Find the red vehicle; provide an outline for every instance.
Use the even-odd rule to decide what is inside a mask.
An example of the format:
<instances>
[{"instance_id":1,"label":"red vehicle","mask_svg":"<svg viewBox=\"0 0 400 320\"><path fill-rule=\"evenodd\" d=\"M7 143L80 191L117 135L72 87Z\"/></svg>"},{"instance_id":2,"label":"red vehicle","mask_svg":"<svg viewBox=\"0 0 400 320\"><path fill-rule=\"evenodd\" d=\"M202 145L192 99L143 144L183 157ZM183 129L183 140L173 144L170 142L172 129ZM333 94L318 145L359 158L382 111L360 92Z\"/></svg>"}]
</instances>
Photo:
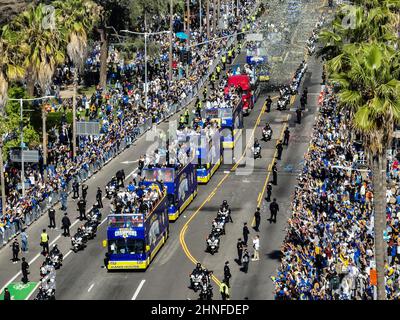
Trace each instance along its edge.
<instances>
[{"instance_id":1,"label":"red vehicle","mask_svg":"<svg viewBox=\"0 0 400 320\"><path fill-rule=\"evenodd\" d=\"M228 87L233 86L236 88L240 87L242 90L242 107L243 113L244 115L248 115L253 108L254 106L253 99L253 95L250 82L250 78L249 75L243 74L239 74L241 75L233 75L228 78Z\"/></svg>"}]
</instances>

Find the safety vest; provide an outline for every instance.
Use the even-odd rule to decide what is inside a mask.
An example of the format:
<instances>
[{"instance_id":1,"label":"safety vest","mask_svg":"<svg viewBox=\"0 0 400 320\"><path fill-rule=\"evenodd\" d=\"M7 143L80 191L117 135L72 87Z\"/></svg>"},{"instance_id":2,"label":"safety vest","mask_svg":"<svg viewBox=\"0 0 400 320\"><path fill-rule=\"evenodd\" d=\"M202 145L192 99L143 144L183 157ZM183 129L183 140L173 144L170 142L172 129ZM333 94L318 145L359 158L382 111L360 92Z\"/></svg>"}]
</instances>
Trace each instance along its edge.
<instances>
[{"instance_id":1,"label":"safety vest","mask_svg":"<svg viewBox=\"0 0 400 320\"><path fill-rule=\"evenodd\" d=\"M225 291L225 294L228 295L229 295L229 289L228 287L225 283L221 283L220 286L220 292L223 293ZM225 286L225 290L224 289Z\"/></svg>"},{"instance_id":2,"label":"safety vest","mask_svg":"<svg viewBox=\"0 0 400 320\"><path fill-rule=\"evenodd\" d=\"M222 64L223 63L227 62L226 61L226 56L225 55L221 57Z\"/></svg>"},{"instance_id":3,"label":"safety vest","mask_svg":"<svg viewBox=\"0 0 400 320\"><path fill-rule=\"evenodd\" d=\"M185 122L185 118L182 114L180 117L180 121L181 123Z\"/></svg>"},{"instance_id":4,"label":"safety vest","mask_svg":"<svg viewBox=\"0 0 400 320\"><path fill-rule=\"evenodd\" d=\"M48 242L48 235L46 233L42 233L41 236L41 242L44 243Z\"/></svg>"},{"instance_id":5,"label":"safety vest","mask_svg":"<svg viewBox=\"0 0 400 320\"><path fill-rule=\"evenodd\" d=\"M242 30L240 31L245 32L246 31L245 27L242 27Z\"/></svg>"},{"instance_id":6,"label":"safety vest","mask_svg":"<svg viewBox=\"0 0 400 320\"><path fill-rule=\"evenodd\" d=\"M211 81L214 81L212 82L216 81L216 76L214 72L211 77Z\"/></svg>"},{"instance_id":7,"label":"safety vest","mask_svg":"<svg viewBox=\"0 0 400 320\"><path fill-rule=\"evenodd\" d=\"M188 116L189 116L189 111L187 109L185 112L185 117Z\"/></svg>"},{"instance_id":8,"label":"safety vest","mask_svg":"<svg viewBox=\"0 0 400 320\"><path fill-rule=\"evenodd\" d=\"M246 26L246 29L249 30L250 30L250 26L249 22Z\"/></svg>"},{"instance_id":9,"label":"safety vest","mask_svg":"<svg viewBox=\"0 0 400 320\"><path fill-rule=\"evenodd\" d=\"M197 107L200 108L202 107L202 102L199 100L197 104Z\"/></svg>"},{"instance_id":10,"label":"safety vest","mask_svg":"<svg viewBox=\"0 0 400 320\"><path fill-rule=\"evenodd\" d=\"M228 57L232 57L232 53L233 54L232 50L229 50L228 53Z\"/></svg>"},{"instance_id":11,"label":"safety vest","mask_svg":"<svg viewBox=\"0 0 400 320\"><path fill-rule=\"evenodd\" d=\"M255 16L252 16L251 19L253 21L255 21Z\"/></svg>"},{"instance_id":12,"label":"safety vest","mask_svg":"<svg viewBox=\"0 0 400 320\"><path fill-rule=\"evenodd\" d=\"M219 65L216 67L217 74L218 73L220 73L221 69Z\"/></svg>"}]
</instances>

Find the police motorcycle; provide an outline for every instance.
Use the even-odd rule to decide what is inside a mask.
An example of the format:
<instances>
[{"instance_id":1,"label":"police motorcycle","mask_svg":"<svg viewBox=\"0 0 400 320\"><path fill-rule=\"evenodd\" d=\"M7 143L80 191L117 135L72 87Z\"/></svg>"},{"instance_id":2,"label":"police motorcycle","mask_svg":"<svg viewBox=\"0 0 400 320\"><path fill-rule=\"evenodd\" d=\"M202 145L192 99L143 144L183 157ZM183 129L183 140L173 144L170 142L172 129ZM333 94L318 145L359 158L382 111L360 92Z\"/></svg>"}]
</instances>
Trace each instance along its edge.
<instances>
[{"instance_id":1,"label":"police motorcycle","mask_svg":"<svg viewBox=\"0 0 400 320\"><path fill-rule=\"evenodd\" d=\"M286 86L282 86L279 90L280 92L280 96L277 101L277 110L281 110L279 111L286 110L286 109L290 102L291 94L292 92L290 88Z\"/></svg>"},{"instance_id":2,"label":"police motorcycle","mask_svg":"<svg viewBox=\"0 0 400 320\"><path fill-rule=\"evenodd\" d=\"M87 236L84 230L81 229L83 228L78 228L77 232L71 239L72 249L75 253L80 250L82 250L85 248L87 240L88 240Z\"/></svg>"},{"instance_id":3,"label":"police motorcycle","mask_svg":"<svg viewBox=\"0 0 400 320\"><path fill-rule=\"evenodd\" d=\"M213 295L212 286L212 285L207 282L203 282L201 288L200 294L199 296L199 300L212 300Z\"/></svg>"},{"instance_id":4,"label":"police motorcycle","mask_svg":"<svg viewBox=\"0 0 400 320\"><path fill-rule=\"evenodd\" d=\"M40 275L41 279L50 278L55 278L55 267L52 262L50 257L48 255L45 260L46 261L43 261L42 265L40 268Z\"/></svg>"},{"instance_id":5,"label":"police motorcycle","mask_svg":"<svg viewBox=\"0 0 400 320\"><path fill-rule=\"evenodd\" d=\"M192 272L190 275L190 288L191 288L196 292L201 289L201 286L203 278L205 275L200 263L197 263L196 267Z\"/></svg>"},{"instance_id":6,"label":"police motorcycle","mask_svg":"<svg viewBox=\"0 0 400 320\"><path fill-rule=\"evenodd\" d=\"M220 237L220 236L225 234L225 224L224 220L220 218L217 218L213 220L212 228L211 233L215 235L216 237Z\"/></svg>"},{"instance_id":7,"label":"police motorcycle","mask_svg":"<svg viewBox=\"0 0 400 320\"><path fill-rule=\"evenodd\" d=\"M257 139L256 139L254 143L254 147L253 145L252 150L254 156L254 160L255 159L263 157L261 155L261 147Z\"/></svg>"},{"instance_id":8,"label":"police motorcycle","mask_svg":"<svg viewBox=\"0 0 400 320\"><path fill-rule=\"evenodd\" d=\"M95 204L94 204L92 209L91 210L87 215L88 221L94 221L99 225L101 223L102 215L97 205Z\"/></svg>"},{"instance_id":9,"label":"police motorcycle","mask_svg":"<svg viewBox=\"0 0 400 320\"><path fill-rule=\"evenodd\" d=\"M114 176L113 176L110 182L106 185L105 189L106 191L106 195L108 199L110 199L116 195L119 189L118 183L117 182L117 178Z\"/></svg>"},{"instance_id":10,"label":"police motorcycle","mask_svg":"<svg viewBox=\"0 0 400 320\"><path fill-rule=\"evenodd\" d=\"M55 269L59 269L62 265L63 259L63 255L60 251L57 246L57 244L54 244L52 250L49 252L48 257L53 265Z\"/></svg>"},{"instance_id":11,"label":"police motorcycle","mask_svg":"<svg viewBox=\"0 0 400 320\"><path fill-rule=\"evenodd\" d=\"M262 140L264 140L266 142L270 140L271 140L273 131L272 130L269 124L267 123L265 127L262 130Z\"/></svg>"},{"instance_id":12,"label":"police motorcycle","mask_svg":"<svg viewBox=\"0 0 400 320\"><path fill-rule=\"evenodd\" d=\"M302 78L304 75L307 68L307 63L303 60L300 65L297 69L295 73L295 75L292 81L290 88L292 92L292 94L296 94L298 93L298 89Z\"/></svg>"},{"instance_id":13,"label":"police motorcycle","mask_svg":"<svg viewBox=\"0 0 400 320\"><path fill-rule=\"evenodd\" d=\"M206 248L206 252L208 252L212 254L213 256L219 249L219 243L220 241L218 237L213 233L211 233L208 237L206 241L207 246Z\"/></svg>"},{"instance_id":14,"label":"police motorcycle","mask_svg":"<svg viewBox=\"0 0 400 320\"><path fill-rule=\"evenodd\" d=\"M45 281L42 281L42 284L40 285L38 293L34 300L55 300L55 279L49 279Z\"/></svg>"},{"instance_id":15,"label":"police motorcycle","mask_svg":"<svg viewBox=\"0 0 400 320\"><path fill-rule=\"evenodd\" d=\"M96 235L98 223L96 220L88 220L84 225L82 229L83 229L84 233L88 240L93 239Z\"/></svg>"}]
</instances>

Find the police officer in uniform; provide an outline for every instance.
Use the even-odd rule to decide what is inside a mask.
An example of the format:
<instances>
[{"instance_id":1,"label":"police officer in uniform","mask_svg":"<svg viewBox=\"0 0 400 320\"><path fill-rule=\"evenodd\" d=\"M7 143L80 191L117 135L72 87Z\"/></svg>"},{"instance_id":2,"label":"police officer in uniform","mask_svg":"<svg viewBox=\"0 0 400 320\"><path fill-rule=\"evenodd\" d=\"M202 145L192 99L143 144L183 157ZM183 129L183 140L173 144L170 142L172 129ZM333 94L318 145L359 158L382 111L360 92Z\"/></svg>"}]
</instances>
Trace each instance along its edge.
<instances>
[{"instance_id":1,"label":"police officer in uniform","mask_svg":"<svg viewBox=\"0 0 400 320\"><path fill-rule=\"evenodd\" d=\"M200 118L201 116L202 103L198 97L195 105L196 111L196 116Z\"/></svg>"},{"instance_id":2,"label":"police officer in uniform","mask_svg":"<svg viewBox=\"0 0 400 320\"><path fill-rule=\"evenodd\" d=\"M99 208L103 208L102 199L102 191L100 187L98 187L96 195L96 198L98 205Z\"/></svg>"},{"instance_id":3,"label":"police officer in uniform","mask_svg":"<svg viewBox=\"0 0 400 320\"><path fill-rule=\"evenodd\" d=\"M227 261L225 262L224 271L224 281L228 287L230 287L229 280L232 277L229 266L229 261Z\"/></svg>"},{"instance_id":4,"label":"police officer in uniform","mask_svg":"<svg viewBox=\"0 0 400 320\"><path fill-rule=\"evenodd\" d=\"M226 69L226 59L227 61L226 56L224 53L221 58L221 60L223 67L224 72Z\"/></svg>"},{"instance_id":5,"label":"police officer in uniform","mask_svg":"<svg viewBox=\"0 0 400 320\"><path fill-rule=\"evenodd\" d=\"M55 217L55 213L56 213L53 207L48 210L49 222L50 220L49 225L48 227L51 228L56 228Z\"/></svg>"},{"instance_id":6,"label":"police officer in uniform","mask_svg":"<svg viewBox=\"0 0 400 320\"><path fill-rule=\"evenodd\" d=\"M300 124L301 124L301 122L302 112L300 108L298 108L296 109L297 123Z\"/></svg>"},{"instance_id":7,"label":"police officer in uniform","mask_svg":"<svg viewBox=\"0 0 400 320\"><path fill-rule=\"evenodd\" d=\"M184 127L185 122L185 118L183 114L181 114L179 120L179 128L181 131Z\"/></svg>"},{"instance_id":8,"label":"police officer in uniform","mask_svg":"<svg viewBox=\"0 0 400 320\"><path fill-rule=\"evenodd\" d=\"M270 94L266 100L266 111L268 114L271 110L272 100Z\"/></svg>"},{"instance_id":9,"label":"police officer in uniform","mask_svg":"<svg viewBox=\"0 0 400 320\"><path fill-rule=\"evenodd\" d=\"M228 54L228 63L231 64L232 63L233 55L233 50L231 49L229 49Z\"/></svg>"},{"instance_id":10,"label":"police officer in uniform","mask_svg":"<svg viewBox=\"0 0 400 320\"><path fill-rule=\"evenodd\" d=\"M283 143L284 145L288 145L290 135L290 131L288 127L287 126L284 132L284 139Z\"/></svg>"},{"instance_id":11,"label":"police officer in uniform","mask_svg":"<svg viewBox=\"0 0 400 320\"><path fill-rule=\"evenodd\" d=\"M255 213L254 212L255 225L254 230L258 232L259 232L259 228L261 217L260 213L260 209L258 206L257 209Z\"/></svg>"},{"instance_id":12,"label":"police officer in uniform","mask_svg":"<svg viewBox=\"0 0 400 320\"><path fill-rule=\"evenodd\" d=\"M215 88L216 77L216 73L214 72L213 72L210 77L210 85L212 90L216 89ZM204 97L206 97L206 94L204 94Z\"/></svg>"},{"instance_id":13,"label":"police officer in uniform","mask_svg":"<svg viewBox=\"0 0 400 320\"><path fill-rule=\"evenodd\" d=\"M225 281L224 279L220 285L220 289L221 297L222 300L226 300L229 299L229 288L227 284L226 285Z\"/></svg>"},{"instance_id":14,"label":"police officer in uniform","mask_svg":"<svg viewBox=\"0 0 400 320\"><path fill-rule=\"evenodd\" d=\"M184 115L185 119L185 124L188 125L189 125L189 116L190 118L189 113L188 107L187 109L186 107Z\"/></svg>"},{"instance_id":15,"label":"police officer in uniform","mask_svg":"<svg viewBox=\"0 0 400 320\"><path fill-rule=\"evenodd\" d=\"M221 71L221 69L220 65L217 65L216 70L218 80L219 79Z\"/></svg>"},{"instance_id":16,"label":"police officer in uniform","mask_svg":"<svg viewBox=\"0 0 400 320\"><path fill-rule=\"evenodd\" d=\"M237 249L238 257L238 261L237 261L240 266L242 263L243 246L243 243L241 238L239 238L237 242Z\"/></svg>"},{"instance_id":17,"label":"police officer in uniform","mask_svg":"<svg viewBox=\"0 0 400 320\"><path fill-rule=\"evenodd\" d=\"M78 210L80 215L79 218L82 222L82 220L87 220L86 215L86 201L82 198L81 197L77 204L78 206Z\"/></svg>"},{"instance_id":18,"label":"police officer in uniform","mask_svg":"<svg viewBox=\"0 0 400 320\"><path fill-rule=\"evenodd\" d=\"M277 185L277 171L276 162L275 162L272 168L273 177L273 181L272 183L273 185Z\"/></svg>"},{"instance_id":19,"label":"police officer in uniform","mask_svg":"<svg viewBox=\"0 0 400 320\"><path fill-rule=\"evenodd\" d=\"M281 142L280 140L276 146L277 151L278 151L277 155L277 159L280 160L281 160L281 157L283 149L282 140Z\"/></svg>"},{"instance_id":20,"label":"police officer in uniform","mask_svg":"<svg viewBox=\"0 0 400 320\"><path fill-rule=\"evenodd\" d=\"M71 224L69 217L67 215L67 211L66 213L65 211L64 216L62 219L62 223L63 233L64 237L68 236L69 238L70 234L69 228Z\"/></svg>"},{"instance_id":21,"label":"police officer in uniform","mask_svg":"<svg viewBox=\"0 0 400 320\"><path fill-rule=\"evenodd\" d=\"M86 184L82 184L82 197L85 201L86 200L88 187Z\"/></svg>"},{"instance_id":22,"label":"police officer in uniform","mask_svg":"<svg viewBox=\"0 0 400 320\"><path fill-rule=\"evenodd\" d=\"M279 205L277 203L275 197L270 205L270 218L267 220L269 220L271 224L273 220L274 223L276 223L276 217L279 210Z\"/></svg>"},{"instance_id":23,"label":"police officer in uniform","mask_svg":"<svg viewBox=\"0 0 400 320\"><path fill-rule=\"evenodd\" d=\"M47 233L46 234L46 229L43 229L41 235L41 240L40 244L43 248L42 254L45 255L49 253L49 237Z\"/></svg>"},{"instance_id":24,"label":"police officer in uniform","mask_svg":"<svg viewBox=\"0 0 400 320\"><path fill-rule=\"evenodd\" d=\"M23 276L22 278L22 282L25 284L29 281L28 278L29 270L28 272L29 266L30 265L26 261L25 257L22 257L21 271Z\"/></svg>"},{"instance_id":25,"label":"police officer in uniform","mask_svg":"<svg viewBox=\"0 0 400 320\"><path fill-rule=\"evenodd\" d=\"M270 183L268 183L267 188L267 197L264 199L268 202L272 201L271 200L272 188L272 184Z\"/></svg>"},{"instance_id":26,"label":"police officer in uniform","mask_svg":"<svg viewBox=\"0 0 400 320\"><path fill-rule=\"evenodd\" d=\"M79 196L79 184L77 180L75 179L72 185L73 190L73 194L72 198L75 199L77 199Z\"/></svg>"},{"instance_id":27,"label":"police officer in uniform","mask_svg":"<svg viewBox=\"0 0 400 320\"><path fill-rule=\"evenodd\" d=\"M20 247L17 239L16 238L10 247L12 248L12 253L13 257L12 260L14 264L18 262L16 261L19 261L18 254L20 250Z\"/></svg>"}]
</instances>

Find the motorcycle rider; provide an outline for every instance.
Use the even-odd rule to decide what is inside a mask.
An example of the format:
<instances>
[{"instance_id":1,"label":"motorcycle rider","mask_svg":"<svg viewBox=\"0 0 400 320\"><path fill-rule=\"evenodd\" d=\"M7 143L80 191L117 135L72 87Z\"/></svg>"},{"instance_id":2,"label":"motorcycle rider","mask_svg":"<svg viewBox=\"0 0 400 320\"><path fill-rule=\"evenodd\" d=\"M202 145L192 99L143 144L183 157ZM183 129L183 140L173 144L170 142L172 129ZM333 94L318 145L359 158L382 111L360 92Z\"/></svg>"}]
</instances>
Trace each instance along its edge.
<instances>
[{"instance_id":1,"label":"motorcycle rider","mask_svg":"<svg viewBox=\"0 0 400 320\"><path fill-rule=\"evenodd\" d=\"M232 222L233 224L233 220L231 216L231 211L228 204L226 207L223 203L220 207L219 212L219 214L224 215L226 216L225 221L228 222ZM226 200L223 201L226 202Z\"/></svg>"},{"instance_id":2,"label":"motorcycle rider","mask_svg":"<svg viewBox=\"0 0 400 320\"><path fill-rule=\"evenodd\" d=\"M215 236L216 235L212 233L208 236L207 243L207 251L211 252L211 247L214 246L216 247L216 251L218 251L219 245L219 239Z\"/></svg>"},{"instance_id":3,"label":"motorcycle rider","mask_svg":"<svg viewBox=\"0 0 400 320\"><path fill-rule=\"evenodd\" d=\"M258 155L257 157L261 158L262 157L261 154L261 147L257 138L256 138L254 142L253 151L253 152L256 156L257 153Z\"/></svg>"},{"instance_id":4,"label":"motorcycle rider","mask_svg":"<svg viewBox=\"0 0 400 320\"><path fill-rule=\"evenodd\" d=\"M272 135L272 128L271 128L269 123L267 122L265 125L265 126L262 131L263 135L263 137L266 141L267 139L267 135L269 135L268 139L271 139Z\"/></svg>"}]
</instances>

